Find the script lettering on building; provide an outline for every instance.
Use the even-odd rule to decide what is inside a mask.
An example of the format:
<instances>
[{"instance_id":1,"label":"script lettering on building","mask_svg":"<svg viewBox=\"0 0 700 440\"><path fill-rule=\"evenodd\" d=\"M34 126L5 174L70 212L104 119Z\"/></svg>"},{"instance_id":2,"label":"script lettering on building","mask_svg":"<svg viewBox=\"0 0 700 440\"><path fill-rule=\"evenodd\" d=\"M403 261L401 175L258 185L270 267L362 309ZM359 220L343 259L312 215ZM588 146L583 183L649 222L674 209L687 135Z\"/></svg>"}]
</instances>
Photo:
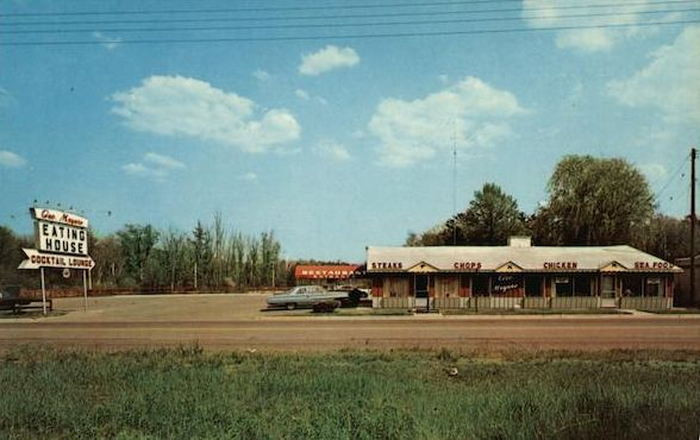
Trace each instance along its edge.
<instances>
[{"instance_id":1,"label":"script lettering on building","mask_svg":"<svg viewBox=\"0 0 700 440\"><path fill-rule=\"evenodd\" d=\"M493 279L493 292L499 294L505 294L516 290L521 287L522 278L516 276L510 275L499 275Z\"/></svg>"},{"instance_id":2,"label":"script lettering on building","mask_svg":"<svg viewBox=\"0 0 700 440\"><path fill-rule=\"evenodd\" d=\"M402 269L402 263L400 262L372 262L372 269Z\"/></svg>"},{"instance_id":3,"label":"script lettering on building","mask_svg":"<svg viewBox=\"0 0 700 440\"><path fill-rule=\"evenodd\" d=\"M455 270L477 270L481 269L482 265L481 262L468 261L466 262L454 262L453 266Z\"/></svg>"},{"instance_id":4,"label":"script lettering on building","mask_svg":"<svg viewBox=\"0 0 700 440\"><path fill-rule=\"evenodd\" d=\"M543 268L549 270L573 270L577 269L577 262L571 261L555 261L553 262L546 262L543 264Z\"/></svg>"}]
</instances>

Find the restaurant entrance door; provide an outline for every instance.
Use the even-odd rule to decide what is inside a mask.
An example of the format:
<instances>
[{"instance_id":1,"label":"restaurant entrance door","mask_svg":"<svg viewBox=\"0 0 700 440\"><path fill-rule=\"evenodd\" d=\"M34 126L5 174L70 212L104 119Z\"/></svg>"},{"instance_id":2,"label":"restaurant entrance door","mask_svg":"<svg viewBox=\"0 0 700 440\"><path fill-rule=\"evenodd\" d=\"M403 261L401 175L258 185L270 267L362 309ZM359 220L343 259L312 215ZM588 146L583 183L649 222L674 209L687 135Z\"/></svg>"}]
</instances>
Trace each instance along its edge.
<instances>
[{"instance_id":1,"label":"restaurant entrance door","mask_svg":"<svg viewBox=\"0 0 700 440\"><path fill-rule=\"evenodd\" d=\"M601 280L601 307L616 307L616 277L611 275L602 275Z\"/></svg>"},{"instance_id":2,"label":"restaurant entrance door","mask_svg":"<svg viewBox=\"0 0 700 440\"><path fill-rule=\"evenodd\" d=\"M429 301L429 275L420 274L416 274L414 280L415 303L416 309L429 310L430 306Z\"/></svg>"}]
</instances>

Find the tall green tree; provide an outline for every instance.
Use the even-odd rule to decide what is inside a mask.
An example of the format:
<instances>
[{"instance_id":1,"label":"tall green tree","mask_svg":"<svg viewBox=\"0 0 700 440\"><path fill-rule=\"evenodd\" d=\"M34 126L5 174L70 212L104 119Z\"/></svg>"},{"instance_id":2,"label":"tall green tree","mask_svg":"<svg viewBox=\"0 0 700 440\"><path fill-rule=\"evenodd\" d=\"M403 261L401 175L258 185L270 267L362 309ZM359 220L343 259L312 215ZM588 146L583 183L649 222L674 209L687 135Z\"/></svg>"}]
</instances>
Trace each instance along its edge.
<instances>
[{"instance_id":1,"label":"tall green tree","mask_svg":"<svg viewBox=\"0 0 700 440\"><path fill-rule=\"evenodd\" d=\"M505 245L509 236L527 234L526 219L525 214L518 209L517 201L511 196L507 194L497 185L493 183L487 183L479 190L475 191L474 198L469 204L465 211L458 214L445 222L419 235L410 232L405 245L412 246L473 245Z\"/></svg>"},{"instance_id":2,"label":"tall green tree","mask_svg":"<svg viewBox=\"0 0 700 440\"><path fill-rule=\"evenodd\" d=\"M196 268L197 276L197 287L210 285L211 280L211 264L213 255L212 250L212 243L210 231L202 225L202 223L198 220L196 225L192 232L191 245L194 263Z\"/></svg>"},{"instance_id":3,"label":"tall green tree","mask_svg":"<svg viewBox=\"0 0 700 440\"><path fill-rule=\"evenodd\" d=\"M571 155L563 158L557 165L548 185L549 199L547 205L539 210L533 221L537 244L584 245L601 245L630 243L636 230L643 228L651 221L655 209L653 196L643 175L633 166L622 158L599 158Z\"/></svg>"},{"instance_id":4,"label":"tall green tree","mask_svg":"<svg viewBox=\"0 0 700 440\"><path fill-rule=\"evenodd\" d=\"M474 198L470 203L467 209L448 222L446 229L454 232L453 228L456 228L457 244L480 245L506 245L509 236L526 234L525 215L518 208L517 201L511 196L507 194L497 185L493 183L486 183L482 188L474 193Z\"/></svg>"},{"instance_id":5,"label":"tall green tree","mask_svg":"<svg viewBox=\"0 0 700 440\"><path fill-rule=\"evenodd\" d=\"M185 280L189 278L189 270L190 268L189 261L191 254L189 251L187 238L185 234L171 229L162 236L161 243L163 262L163 269L167 270L171 291L174 291L176 285L181 286L185 285Z\"/></svg>"},{"instance_id":6,"label":"tall green tree","mask_svg":"<svg viewBox=\"0 0 700 440\"><path fill-rule=\"evenodd\" d=\"M123 229L117 232L120 241L125 267L125 271L132 281L141 284L144 280L144 270L150 255L158 241L159 236L159 232L150 225L143 226L132 224L126 224Z\"/></svg>"},{"instance_id":7,"label":"tall green tree","mask_svg":"<svg viewBox=\"0 0 700 440\"><path fill-rule=\"evenodd\" d=\"M12 230L4 226L0 226L0 287L4 284L10 285L18 283L20 279L20 274L17 268L24 258L24 254L21 249L21 243Z\"/></svg>"},{"instance_id":8,"label":"tall green tree","mask_svg":"<svg viewBox=\"0 0 700 440\"><path fill-rule=\"evenodd\" d=\"M95 262L95 266L92 272L92 278L95 286L104 287L113 287L118 285L122 279L124 264L123 254L120 240L115 235L110 235L103 238L97 239L94 244L90 249L90 254Z\"/></svg>"}]
</instances>

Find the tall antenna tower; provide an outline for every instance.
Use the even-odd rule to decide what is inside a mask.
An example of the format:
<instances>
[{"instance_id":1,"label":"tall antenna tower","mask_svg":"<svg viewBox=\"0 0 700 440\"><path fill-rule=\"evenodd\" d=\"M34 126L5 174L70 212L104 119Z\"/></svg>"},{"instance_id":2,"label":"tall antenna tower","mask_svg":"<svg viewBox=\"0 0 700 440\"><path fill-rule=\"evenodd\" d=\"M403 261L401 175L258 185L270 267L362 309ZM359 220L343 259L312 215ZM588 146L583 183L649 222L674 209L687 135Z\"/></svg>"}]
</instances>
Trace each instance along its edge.
<instances>
[{"instance_id":1,"label":"tall antenna tower","mask_svg":"<svg viewBox=\"0 0 700 440\"><path fill-rule=\"evenodd\" d=\"M452 185L453 189L452 194L453 210L452 208L454 218L453 223L453 246L456 246L457 239L457 219L456 196L456 188L457 166L457 159L456 136L456 122L453 118L453 132L452 136L453 140L453 171L452 176L453 180Z\"/></svg>"}]
</instances>

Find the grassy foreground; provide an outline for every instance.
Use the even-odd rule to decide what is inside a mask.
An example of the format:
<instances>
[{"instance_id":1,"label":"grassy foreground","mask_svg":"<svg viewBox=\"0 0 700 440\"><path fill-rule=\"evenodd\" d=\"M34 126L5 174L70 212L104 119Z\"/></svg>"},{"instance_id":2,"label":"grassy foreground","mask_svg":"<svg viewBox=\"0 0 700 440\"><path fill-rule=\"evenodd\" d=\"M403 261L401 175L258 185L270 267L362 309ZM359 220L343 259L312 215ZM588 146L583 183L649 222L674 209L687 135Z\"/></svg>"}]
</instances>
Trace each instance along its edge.
<instances>
[{"instance_id":1,"label":"grassy foreground","mask_svg":"<svg viewBox=\"0 0 700 440\"><path fill-rule=\"evenodd\" d=\"M504 353L486 356L468 353L403 351L397 352L342 351L334 354L204 353L198 347L117 353L64 352L26 347L0 355L0 438L18 439L43 438L116 438L120 439L193 438L232 439L278 438L355 439L434 439L627 438L631 439L696 438L700 432L700 354L685 352L636 352L618 351L595 354L537 353ZM456 377L447 373L457 367Z\"/></svg>"}]
</instances>

